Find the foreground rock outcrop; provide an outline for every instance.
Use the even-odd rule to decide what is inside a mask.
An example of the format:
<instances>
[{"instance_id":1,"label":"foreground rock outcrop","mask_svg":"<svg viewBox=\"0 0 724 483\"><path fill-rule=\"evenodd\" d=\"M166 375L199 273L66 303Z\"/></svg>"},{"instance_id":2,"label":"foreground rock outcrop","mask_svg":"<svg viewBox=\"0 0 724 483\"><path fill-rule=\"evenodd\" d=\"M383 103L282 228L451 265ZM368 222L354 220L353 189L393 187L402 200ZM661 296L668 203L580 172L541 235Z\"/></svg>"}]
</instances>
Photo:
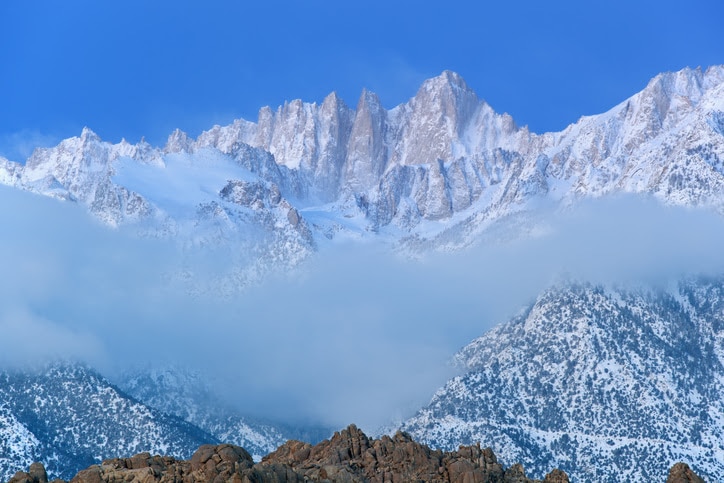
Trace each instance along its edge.
<instances>
[{"instance_id":1,"label":"foreground rock outcrop","mask_svg":"<svg viewBox=\"0 0 724 483\"><path fill-rule=\"evenodd\" d=\"M460 447L457 451L447 452L432 449L416 442L406 433L398 432L394 437L384 436L379 439L370 439L353 425L316 445L290 440L256 464L248 452L240 447L227 444L201 446L189 460L177 460L173 458L142 453L131 457L110 459L81 471L72 479L71 483L290 483L313 481L319 482L360 483L406 483L410 482L461 483L570 483L566 473L557 469L552 470L543 480L528 479L520 463L504 470L490 448L481 449L479 445ZM8 483L48 483L47 473L41 463L34 463L27 472L18 472ZM678 463L671 470L666 483L704 483L685 463Z\"/></svg>"},{"instance_id":2,"label":"foreground rock outcrop","mask_svg":"<svg viewBox=\"0 0 724 483\"><path fill-rule=\"evenodd\" d=\"M466 483L532 483L541 481L527 478L521 465L515 465L506 470L498 463L496 457L489 448L481 449L479 445L460 447L459 451L447 452L431 449L412 440L408 434L398 432L394 437L384 436L379 439L371 439L353 425L316 445L290 440L256 464L247 451L240 447L226 444L201 446L189 460L177 460L173 458L142 453L131 457L110 459L81 471L72 479L70 483L167 483L219 483L223 482L246 483L292 483L308 481L363 483L447 482ZM45 470L36 462L29 473L18 472L9 483L46 483ZM568 483L567 474L554 469L543 481L547 483Z\"/></svg>"},{"instance_id":3,"label":"foreground rock outcrop","mask_svg":"<svg viewBox=\"0 0 724 483\"><path fill-rule=\"evenodd\" d=\"M679 462L675 464L670 470L666 483L705 483L705 481L696 474L694 472L687 464Z\"/></svg>"}]
</instances>

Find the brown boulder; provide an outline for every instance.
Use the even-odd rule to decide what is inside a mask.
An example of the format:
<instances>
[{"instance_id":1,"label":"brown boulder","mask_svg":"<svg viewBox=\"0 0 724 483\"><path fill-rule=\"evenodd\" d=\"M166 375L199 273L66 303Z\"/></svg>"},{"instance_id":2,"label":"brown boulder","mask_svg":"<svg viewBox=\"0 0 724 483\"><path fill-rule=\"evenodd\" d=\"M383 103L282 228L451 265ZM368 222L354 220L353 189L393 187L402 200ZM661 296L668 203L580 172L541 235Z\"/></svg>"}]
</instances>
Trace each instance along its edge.
<instances>
[{"instance_id":1,"label":"brown boulder","mask_svg":"<svg viewBox=\"0 0 724 483\"><path fill-rule=\"evenodd\" d=\"M705 483L703 479L693 472L689 466L682 462L678 462L670 470L666 483Z\"/></svg>"},{"instance_id":2,"label":"brown boulder","mask_svg":"<svg viewBox=\"0 0 724 483\"><path fill-rule=\"evenodd\" d=\"M569 483L569 479L566 473L558 469L554 469L544 477L544 483Z\"/></svg>"},{"instance_id":3,"label":"brown boulder","mask_svg":"<svg viewBox=\"0 0 724 483\"><path fill-rule=\"evenodd\" d=\"M259 464L254 464L250 455L241 447L226 444L201 446L188 461L142 453L131 457L110 459L81 471L72 479L70 483L301 483L306 481L346 483L401 483L418 482L441 483L535 483L526 477L522 466L516 464L506 473L490 448L481 449L480 445L462 446L456 451L446 452L435 450L414 441L409 434L399 432L392 437L384 436L378 439L369 439L357 426L352 425L315 446L297 441L289 441L267 456ZM29 473L17 473L11 483L47 483L47 476L42 465L33 465ZM569 483L565 473L555 470L546 477L545 483Z\"/></svg>"},{"instance_id":4,"label":"brown boulder","mask_svg":"<svg viewBox=\"0 0 724 483\"><path fill-rule=\"evenodd\" d=\"M38 462L35 462L30 465L28 472L19 471L10 479L8 483L48 483L48 479L46 470L43 464Z\"/></svg>"}]
</instances>

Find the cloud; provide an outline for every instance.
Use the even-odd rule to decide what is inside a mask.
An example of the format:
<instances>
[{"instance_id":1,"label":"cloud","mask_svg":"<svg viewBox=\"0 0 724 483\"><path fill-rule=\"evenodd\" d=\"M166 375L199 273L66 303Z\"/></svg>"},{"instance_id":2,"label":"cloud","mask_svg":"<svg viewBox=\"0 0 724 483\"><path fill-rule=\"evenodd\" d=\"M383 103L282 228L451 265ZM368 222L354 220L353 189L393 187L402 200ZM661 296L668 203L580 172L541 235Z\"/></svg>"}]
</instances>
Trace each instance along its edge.
<instances>
[{"instance_id":1,"label":"cloud","mask_svg":"<svg viewBox=\"0 0 724 483\"><path fill-rule=\"evenodd\" d=\"M34 130L25 129L17 132L0 134L0 155L12 161L23 163L29 158L34 150L39 147L51 147L56 145L61 141L59 137L47 134Z\"/></svg>"},{"instance_id":2,"label":"cloud","mask_svg":"<svg viewBox=\"0 0 724 483\"><path fill-rule=\"evenodd\" d=\"M564 214L544 210L536 215L542 229L535 236L508 243L488 243L459 253L428 254L415 262L393 254L386 246L340 244L319 254L296 274L271 277L262 284L230 298L209 294L190 296L182 284L170 283L167 277L179 263L203 263L223 271L229 250L192 254L188 261L173 243L135 238L124 230L110 230L91 219L81 207L7 189L0 189L0 226L4 227L0 242L0 308L0 348L7 356L0 363L43 361L58 355L80 359L110 373L134 365L176 363L212 374L225 398L247 413L279 420L313 421L339 426L354 422L370 431L423 405L453 371L446 363L455 351L496 324L504 321L563 273L601 283L637 281L662 282L687 272L724 273L724 222L721 216L701 210L664 207L651 200L624 198L588 202ZM205 276L218 275L210 269Z\"/></svg>"},{"instance_id":3,"label":"cloud","mask_svg":"<svg viewBox=\"0 0 724 483\"><path fill-rule=\"evenodd\" d=\"M4 307L0 313L0 366L14 368L32 366L60 360L70 360L85 359L98 361L105 357L105 352L101 341L95 335L85 332L75 332L55 322L38 317L21 308Z\"/></svg>"},{"instance_id":4,"label":"cloud","mask_svg":"<svg viewBox=\"0 0 724 483\"><path fill-rule=\"evenodd\" d=\"M574 277L604 283L651 282L680 277L683 273L719 274L724 272L724 254L720 249L724 240L724 218L716 213L704 209L668 206L663 206L653 198L621 196L583 202L572 211L547 215L543 224L548 229L543 236L514 243L509 249L521 255L521 262L532 267L536 273L567 273Z\"/></svg>"},{"instance_id":5,"label":"cloud","mask_svg":"<svg viewBox=\"0 0 724 483\"><path fill-rule=\"evenodd\" d=\"M350 79L354 80L353 85L360 85L378 95L383 105L389 109L408 101L414 95L425 80L441 74L442 69L438 71L424 71L417 68L396 53L389 51L384 51L375 56L360 55L348 60L345 71ZM349 100L355 108L358 97L353 97Z\"/></svg>"}]
</instances>

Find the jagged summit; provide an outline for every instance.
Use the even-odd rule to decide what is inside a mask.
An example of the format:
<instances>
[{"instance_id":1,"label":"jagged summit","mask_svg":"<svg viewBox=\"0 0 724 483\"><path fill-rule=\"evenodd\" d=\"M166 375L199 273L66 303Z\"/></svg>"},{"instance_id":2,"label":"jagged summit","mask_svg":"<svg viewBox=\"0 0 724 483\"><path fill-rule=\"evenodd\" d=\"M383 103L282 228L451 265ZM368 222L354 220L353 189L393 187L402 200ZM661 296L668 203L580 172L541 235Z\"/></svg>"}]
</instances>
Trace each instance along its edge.
<instances>
[{"instance_id":1,"label":"jagged summit","mask_svg":"<svg viewBox=\"0 0 724 483\"><path fill-rule=\"evenodd\" d=\"M83 143L100 141L100 137L93 131L89 127L85 126L82 130L80 135L80 139Z\"/></svg>"},{"instance_id":2,"label":"jagged summit","mask_svg":"<svg viewBox=\"0 0 724 483\"><path fill-rule=\"evenodd\" d=\"M423 92L438 92L436 93L446 92L458 94L459 93L463 93L467 95L475 95L475 94L465 81L462 76L455 72L449 70L445 70L439 75L424 81L417 94L419 95Z\"/></svg>"},{"instance_id":3,"label":"jagged summit","mask_svg":"<svg viewBox=\"0 0 724 483\"><path fill-rule=\"evenodd\" d=\"M163 150L166 153L170 153L189 152L192 144L192 140L188 137L187 133L184 132L177 128L169 136L166 144Z\"/></svg>"},{"instance_id":4,"label":"jagged summit","mask_svg":"<svg viewBox=\"0 0 724 483\"><path fill-rule=\"evenodd\" d=\"M655 88L660 89L670 97L675 95L688 97L696 99L696 93L701 94L705 91L720 85L724 80L724 65L711 66L704 70L700 67L692 68L687 67L681 70L661 73L651 79L644 90Z\"/></svg>"}]
</instances>

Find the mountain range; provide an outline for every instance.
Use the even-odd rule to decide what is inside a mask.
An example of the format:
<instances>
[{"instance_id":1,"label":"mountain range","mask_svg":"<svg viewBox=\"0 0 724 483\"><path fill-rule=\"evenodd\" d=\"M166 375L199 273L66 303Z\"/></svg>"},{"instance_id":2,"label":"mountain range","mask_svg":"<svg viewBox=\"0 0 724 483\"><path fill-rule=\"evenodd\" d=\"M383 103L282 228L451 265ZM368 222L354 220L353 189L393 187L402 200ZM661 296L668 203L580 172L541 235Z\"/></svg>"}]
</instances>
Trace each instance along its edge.
<instances>
[{"instance_id":1,"label":"mountain range","mask_svg":"<svg viewBox=\"0 0 724 483\"><path fill-rule=\"evenodd\" d=\"M86 127L79 137L64 140L57 147L37 149L23 165L0 158L0 183L85 205L96 216L109 225L140 224L160 236L190 236L210 243L235 234L234 243L248 242L255 236L264 238L263 248L253 248L264 262L292 265L314 252L319 243L329 238L379 236L413 248L469 246L495 220L524 211L540 198L565 206L583 198L619 193L648 193L669 204L712 207L720 212L724 150L721 141L724 130L724 67L717 66L706 69L687 69L654 77L642 91L602 114L584 117L561 132L538 134L517 126L509 115L497 113L471 90L459 75L448 71L424 83L411 101L386 111L375 94L364 90L354 111L332 93L321 104L292 101L275 110L261 108L257 122L241 120L205 131L195 140L177 129L164 147L154 147L143 141L137 144L104 142Z\"/></svg>"},{"instance_id":2,"label":"mountain range","mask_svg":"<svg viewBox=\"0 0 724 483\"><path fill-rule=\"evenodd\" d=\"M640 92L602 114L585 117L558 133L535 134L479 99L459 75L447 71L425 82L411 100L388 111L374 94L364 90L354 110L333 93L320 104L292 101L274 110L262 107L257 122L238 120L227 126L215 126L194 139L179 130L172 133L165 146L105 142L89 129L51 148L39 148L23 164L0 158L0 183L83 206L107 226L131 228L141 235L172 240L184 248L233 246L229 270L201 290L219 290L232 296L273 271L293 268L338 241L378 239L405 253L466 249L502 225L512 237L533 237L540 225L534 210L543 203L563 211L585 200L625 193L652 197L667 205L705 208L724 215L724 66L659 74ZM576 481L615 481L622 473L632 480L661 480L675 459L688 459L695 471L713 480L724 480L724 427L721 280L690 278L666 288L605 286L581 282L562 283L544 291L523 313L472 342L455 357L464 373L448 382L403 428L430 445L448 449L480 440L491 446L506 464L522 461L535 475L558 465ZM277 428L222 412L217 420L193 411L199 404L183 397L184 381L154 372L126 377L123 391L92 372L61 366L40 374L4 373L0 413L3 477L41 457L51 471L60 471L57 462L72 452L77 469L106 457L144 450L186 457L198 444L244 434L250 451L262 455L287 437ZM76 408L66 396L73 391L103 405Z\"/></svg>"}]
</instances>

